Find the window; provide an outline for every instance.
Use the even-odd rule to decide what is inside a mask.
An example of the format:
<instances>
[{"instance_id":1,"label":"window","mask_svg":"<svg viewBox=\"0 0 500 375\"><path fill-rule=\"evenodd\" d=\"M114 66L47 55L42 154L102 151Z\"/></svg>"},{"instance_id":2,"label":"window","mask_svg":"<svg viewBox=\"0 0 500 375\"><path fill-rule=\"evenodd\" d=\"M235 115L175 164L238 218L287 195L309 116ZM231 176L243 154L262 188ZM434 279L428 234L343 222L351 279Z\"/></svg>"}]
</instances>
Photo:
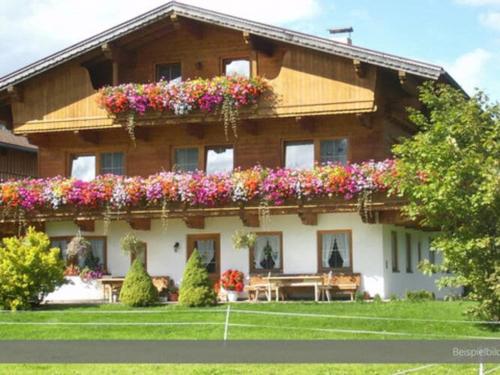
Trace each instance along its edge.
<instances>
[{"instance_id":1,"label":"window","mask_svg":"<svg viewBox=\"0 0 500 375\"><path fill-rule=\"evenodd\" d=\"M255 244L249 252L250 260L250 272L255 273L282 272L282 232L267 232L265 233L257 233L257 236Z\"/></svg>"},{"instance_id":2,"label":"window","mask_svg":"<svg viewBox=\"0 0 500 375\"><path fill-rule=\"evenodd\" d=\"M322 231L318 232L318 260L319 264L318 271L323 272L334 270L352 272L352 263L351 232L346 230L344 231Z\"/></svg>"},{"instance_id":3,"label":"window","mask_svg":"<svg viewBox=\"0 0 500 375\"><path fill-rule=\"evenodd\" d=\"M320 141L320 164L333 163L347 164L347 156L348 144L347 139L343 138L344 139L328 140L324 140Z\"/></svg>"},{"instance_id":4,"label":"window","mask_svg":"<svg viewBox=\"0 0 500 375\"><path fill-rule=\"evenodd\" d=\"M233 149L232 147L224 146L219 147L211 147L207 148L206 157L206 174L224 173L232 171L234 162Z\"/></svg>"},{"instance_id":5,"label":"window","mask_svg":"<svg viewBox=\"0 0 500 375\"><path fill-rule=\"evenodd\" d=\"M101 156L100 174L104 174L123 175L125 174L124 165L124 154L121 152L116 152L112 153L102 153Z\"/></svg>"},{"instance_id":6,"label":"window","mask_svg":"<svg viewBox=\"0 0 500 375\"><path fill-rule=\"evenodd\" d=\"M81 180L86 181L90 181L96 177L96 159L95 155L81 155L77 156L73 156L71 160L71 177Z\"/></svg>"},{"instance_id":7,"label":"window","mask_svg":"<svg viewBox=\"0 0 500 375\"><path fill-rule=\"evenodd\" d=\"M131 260L131 264L137 259L141 261L144 266L144 267L147 271L147 244L144 242L143 241L144 247L136 254L132 253L130 258Z\"/></svg>"},{"instance_id":8,"label":"window","mask_svg":"<svg viewBox=\"0 0 500 375\"><path fill-rule=\"evenodd\" d=\"M174 154L174 169L178 171L196 171L199 167L199 152L198 148L194 147L195 148L179 148L175 149Z\"/></svg>"},{"instance_id":9,"label":"window","mask_svg":"<svg viewBox=\"0 0 500 375\"><path fill-rule=\"evenodd\" d=\"M187 259L188 261L194 249L197 249L206 268L210 280L215 283L220 277L220 234L201 234L199 235L187 235Z\"/></svg>"},{"instance_id":10,"label":"window","mask_svg":"<svg viewBox=\"0 0 500 375\"><path fill-rule=\"evenodd\" d=\"M398 251L398 243L397 232L393 231L391 233L391 249L392 271L395 272L399 272Z\"/></svg>"},{"instance_id":11,"label":"window","mask_svg":"<svg viewBox=\"0 0 500 375\"><path fill-rule=\"evenodd\" d=\"M411 238L411 234L407 233L406 236L406 271L407 273L411 273L413 272L412 259L412 251L411 244L412 246Z\"/></svg>"},{"instance_id":12,"label":"window","mask_svg":"<svg viewBox=\"0 0 500 375\"><path fill-rule=\"evenodd\" d=\"M249 78L251 74L251 62L247 59L223 59L223 70L224 74L229 76L234 75L242 76Z\"/></svg>"},{"instance_id":13,"label":"window","mask_svg":"<svg viewBox=\"0 0 500 375\"><path fill-rule=\"evenodd\" d=\"M156 81L163 80L171 82L179 82L182 80L181 63L168 63L164 64L156 64Z\"/></svg>"},{"instance_id":14,"label":"window","mask_svg":"<svg viewBox=\"0 0 500 375\"><path fill-rule=\"evenodd\" d=\"M295 169L309 169L313 168L314 164L314 143L311 141L301 141L297 142L296 141L292 142L285 142L285 167Z\"/></svg>"},{"instance_id":15,"label":"window","mask_svg":"<svg viewBox=\"0 0 500 375\"><path fill-rule=\"evenodd\" d=\"M429 261L431 264L435 264L436 262L436 254L434 250L432 248L432 238L429 238Z\"/></svg>"},{"instance_id":16,"label":"window","mask_svg":"<svg viewBox=\"0 0 500 375\"><path fill-rule=\"evenodd\" d=\"M91 253L85 257L79 259L79 266L83 268L84 267L88 267L94 269L98 266L105 270L107 269L107 260L106 237L85 237L85 239L89 241L91 245ZM55 237L51 239L51 247L56 247L60 249L62 258L65 260L67 259L67 247L69 242L71 241L72 237Z\"/></svg>"}]
</instances>

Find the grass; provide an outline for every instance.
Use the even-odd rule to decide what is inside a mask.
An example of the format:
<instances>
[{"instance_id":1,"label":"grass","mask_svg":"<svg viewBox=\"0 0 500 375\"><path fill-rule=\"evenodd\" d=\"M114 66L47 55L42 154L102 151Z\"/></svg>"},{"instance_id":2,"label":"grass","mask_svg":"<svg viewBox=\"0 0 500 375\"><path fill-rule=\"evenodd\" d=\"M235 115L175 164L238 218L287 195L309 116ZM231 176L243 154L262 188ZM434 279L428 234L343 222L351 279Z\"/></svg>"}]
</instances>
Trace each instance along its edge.
<instances>
[{"instance_id":1,"label":"grass","mask_svg":"<svg viewBox=\"0 0 500 375\"><path fill-rule=\"evenodd\" d=\"M321 304L304 302L290 303L263 303L255 304L239 303L231 305L229 340L248 339L449 339L499 338L498 326L482 324L472 321L461 313L472 303L463 301L447 302L431 301L414 303L406 302L376 303L341 303ZM143 309L131 309L121 305L71 306L51 305L35 311L13 313L4 311L0 313L0 336L3 340L18 339L42 339L46 340L67 339L201 339L219 340L223 339L226 306L200 309L187 309L176 306L159 306ZM224 374L228 373L243 374L257 373L278 374L390 374L420 366L415 364L399 365L334 365L113 365L0 365L0 374L88 374L98 372L102 374ZM417 374L477 374L477 365L434 365L418 370ZM500 373L499 368L490 373Z\"/></svg>"}]
</instances>

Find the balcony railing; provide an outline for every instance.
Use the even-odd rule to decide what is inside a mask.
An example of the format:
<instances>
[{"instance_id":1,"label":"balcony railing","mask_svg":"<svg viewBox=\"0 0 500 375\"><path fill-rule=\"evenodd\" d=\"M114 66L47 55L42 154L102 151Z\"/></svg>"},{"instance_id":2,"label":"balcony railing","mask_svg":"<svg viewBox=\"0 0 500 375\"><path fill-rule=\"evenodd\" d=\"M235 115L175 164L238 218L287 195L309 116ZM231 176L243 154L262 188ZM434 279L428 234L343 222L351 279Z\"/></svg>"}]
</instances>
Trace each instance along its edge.
<instances>
[{"instance_id":1,"label":"balcony railing","mask_svg":"<svg viewBox=\"0 0 500 375\"><path fill-rule=\"evenodd\" d=\"M189 173L165 172L146 177L132 177L109 175L99 176L93 180L87 182L71 178L58 177L43 179L30 179L6 181L0 184L0 214L4 221L11 220L15 217L28 217L43 213L71 212L76 215L86 212L110 212L139 210L147 215L148 210L161 210L165 212L176 209L208 209L219 207L242 207L249 206L284 207L292 202L296 205L309 205L315 202L323 202L343 200L347 202L352 201L357 197L369 194L388 192L396 173L395 164L391 159L380 162L371 161L358 164L317 166L311 170L269 169L258 167L246 170L235 170L231 173L208 175L200 171Z\"/></svg>"}]
</instances>

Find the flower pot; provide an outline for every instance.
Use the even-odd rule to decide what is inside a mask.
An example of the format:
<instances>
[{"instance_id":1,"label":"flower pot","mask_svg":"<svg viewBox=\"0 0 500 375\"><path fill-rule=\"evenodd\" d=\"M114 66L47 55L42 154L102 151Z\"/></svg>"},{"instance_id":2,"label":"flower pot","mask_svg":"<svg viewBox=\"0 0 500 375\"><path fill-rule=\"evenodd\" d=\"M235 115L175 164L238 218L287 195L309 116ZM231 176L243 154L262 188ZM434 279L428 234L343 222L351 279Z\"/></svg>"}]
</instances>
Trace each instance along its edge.
<instances>
[{"instance_id":1,"label":"flower pot","mask_svg":"<svg viewBox=\"0 0 500 375\"><path fill-rule=\"evenodd\" d=\"M229 291L227 291L227 296L228 302L235 302L237 301L239 296L239 292L231 290Z\"/></svg>"},{"instance_id":2,"label":"flower pot","mask_svg":"<svg viewBox=\"0 0 500 375\"><path fill-rule=\"evenodd\" d=\"M173 302L177 302L178 300L178 293L169 293L168 298L169 301Z\"/></svg>"}]
</instances>

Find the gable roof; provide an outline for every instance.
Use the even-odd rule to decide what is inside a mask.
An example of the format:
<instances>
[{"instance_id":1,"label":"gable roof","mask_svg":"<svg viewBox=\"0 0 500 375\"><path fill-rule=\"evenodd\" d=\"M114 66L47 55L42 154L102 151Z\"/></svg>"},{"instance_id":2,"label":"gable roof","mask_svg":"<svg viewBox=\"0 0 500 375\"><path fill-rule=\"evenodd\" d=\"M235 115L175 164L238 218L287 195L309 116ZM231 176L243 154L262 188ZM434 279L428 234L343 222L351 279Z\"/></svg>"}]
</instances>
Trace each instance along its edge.
<instances>
[{"instance_id":1,"label":"gable roof","mask_svg":"<svg viewBox=\"0 0 500 375\"><path fill-rule=\"evenodd\" d=\"M455 85L460 87L445 70L439 66L376 51L335 41L328 39L248 20L185 4L172 1L71 46L0 78L0 91L21 82L101 46L163 19L173 13L186 18L252 34L266 38L348 58L386 68L398 70L424 78L436 80L443 77Z\"/></svg>"},{"instance_id":2,"label":"gable roof","mask_svg":"<svg viewBox=\"0 0 500 375\"><path fill-rule=\"evenodd\" d=\"M6 129L0 129L0 147L1 147L36 153L39 147L30 144L27 138L22 136L17 136L13 134L13 133Z\"/></svg>"}]
</instances>

